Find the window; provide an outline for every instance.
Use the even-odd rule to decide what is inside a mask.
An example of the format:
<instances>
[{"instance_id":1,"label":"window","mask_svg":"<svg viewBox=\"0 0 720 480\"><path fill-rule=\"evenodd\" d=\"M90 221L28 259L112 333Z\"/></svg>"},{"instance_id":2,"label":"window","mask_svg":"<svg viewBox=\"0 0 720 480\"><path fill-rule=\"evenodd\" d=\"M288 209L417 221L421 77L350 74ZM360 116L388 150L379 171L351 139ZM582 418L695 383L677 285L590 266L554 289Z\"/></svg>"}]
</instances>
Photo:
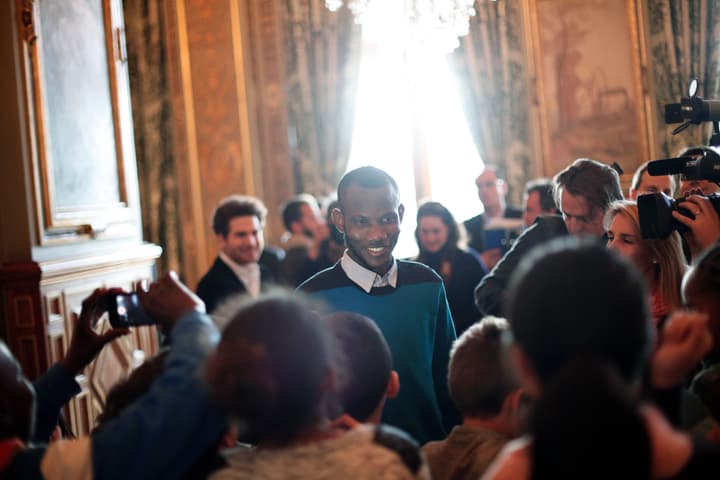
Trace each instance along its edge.
<instances>
[{"instance_id":1,"label":"window","mask_svg":"<svg viewBox=\"0 0 720 480\"><path fill-rule=\"evenodd\" d=\"M465 121L453 79L442 50L431 42L413 39L403 8L403 1L386 1L372 3L363 20L363 56L361 62L355 125L348 170L364 165L372 165L387 171L398 182L406 212L396 252L398 258L410 257L418 253L414 235L417 199L431 198L447 206L459 222L482 212L482 206L477 198L474 181L483 166Z\"/></svg>"}]
</instances>

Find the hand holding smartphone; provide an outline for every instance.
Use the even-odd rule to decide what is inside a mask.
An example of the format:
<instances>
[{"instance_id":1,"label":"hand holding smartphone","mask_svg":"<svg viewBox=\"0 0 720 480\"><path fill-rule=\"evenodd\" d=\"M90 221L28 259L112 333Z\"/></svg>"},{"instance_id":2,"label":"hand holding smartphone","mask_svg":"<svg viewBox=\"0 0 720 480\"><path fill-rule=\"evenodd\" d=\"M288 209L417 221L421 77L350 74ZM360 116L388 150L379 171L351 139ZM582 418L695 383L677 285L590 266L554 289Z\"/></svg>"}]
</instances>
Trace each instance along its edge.
<instances>
[{"instance_id":1,"label":"hand holding smartphone","mask_svg":"<svg viewBox=\"0 0 720 480\"><path fill-rule=\"evenodd\" d=\"M125 328L146 325L152 325L158 323L147 314L140 303L137 292L127 293L117 293L111 292L108 297L108 308L109 322L113 328Z\"/></svg>"}]
</instances>

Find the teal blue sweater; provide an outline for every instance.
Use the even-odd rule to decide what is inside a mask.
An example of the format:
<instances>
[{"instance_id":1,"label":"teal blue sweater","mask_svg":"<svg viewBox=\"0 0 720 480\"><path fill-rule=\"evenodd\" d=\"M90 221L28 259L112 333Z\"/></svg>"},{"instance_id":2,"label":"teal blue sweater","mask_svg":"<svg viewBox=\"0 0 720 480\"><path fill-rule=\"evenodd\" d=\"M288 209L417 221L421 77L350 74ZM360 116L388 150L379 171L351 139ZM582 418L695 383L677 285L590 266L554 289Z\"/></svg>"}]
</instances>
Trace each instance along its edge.
<instances>
[{"instance_id":1,"label":"teal blue sweater","mask_svg":"<svg viewBox=\"0 0 720 480\"><path fill-rule=\"evenodd\" d=\"M398 372L401 386L399 396L387 402L384 409L382 421L406 431L422 444L428 441L443 439L460 418L451 401L448 390L447 377L449 353L456 336L442 281L432 269L418 263L398 260L398 288L387 287L373 288L369 294L349 279L338 262L335 266L320 272L303 283L299 289L325 302L332 311L351 311L367 316L375 321L384 335L392 353L394 369Z\"/></svg>"}]
</instances>

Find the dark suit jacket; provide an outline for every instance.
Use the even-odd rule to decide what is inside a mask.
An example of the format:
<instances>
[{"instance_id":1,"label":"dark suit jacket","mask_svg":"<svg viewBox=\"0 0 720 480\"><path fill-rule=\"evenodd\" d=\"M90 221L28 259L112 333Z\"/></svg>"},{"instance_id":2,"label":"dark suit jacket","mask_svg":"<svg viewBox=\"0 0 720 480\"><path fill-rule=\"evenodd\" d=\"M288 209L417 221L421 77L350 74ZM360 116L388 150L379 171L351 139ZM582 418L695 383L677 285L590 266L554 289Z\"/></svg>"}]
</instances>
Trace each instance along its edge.
<instances>
[{"instance_id":1,"label":"dark suit jacket","mask_svg":"<svg viewBox=\"0 0 720 480\"><path fill-rule=\"evenodd\" d=\"M201 299L205 302L206 307L206 311L210 314L228 297L235 294L247 293L246 287L230 268L217 256L215 261L207 273L203 276L198 284L196 292ZM260 264L260 280L261 290L265 290L267 286L271 285L275 283L275 278L266 266Z\"/></svg>"},{"instance_id":2,"label":"dark suit jacket","mask_svg":"<svg viewBox=\"0 0 720 480\"><path fill-rule=\"evenodd\" d=\"M485 225L484 214L480 214L463 222L466 231L468 236L468 246L475 250L477 252L483 252L485 249ZM521 209L511 206L507 206L503 218L522 218L523 211Z\"/></svg>"},{"instance_id":3,"label":"dark suit jacket","mask_svg":"<svg viewBox=\"0 0 720 480\"><path fill-rule=\"evenodd\" d=\"M501 316L507 314L503 309L503 298L511 276L522 259L535 247L555 238L568 235L567 229L562 217L558 215L540 216L536 219L534 224L527 228L514 243L512 247L482 280L475 289L475 299L476 307L482 315L490 315Z\"/></svg>"}]
</instances>

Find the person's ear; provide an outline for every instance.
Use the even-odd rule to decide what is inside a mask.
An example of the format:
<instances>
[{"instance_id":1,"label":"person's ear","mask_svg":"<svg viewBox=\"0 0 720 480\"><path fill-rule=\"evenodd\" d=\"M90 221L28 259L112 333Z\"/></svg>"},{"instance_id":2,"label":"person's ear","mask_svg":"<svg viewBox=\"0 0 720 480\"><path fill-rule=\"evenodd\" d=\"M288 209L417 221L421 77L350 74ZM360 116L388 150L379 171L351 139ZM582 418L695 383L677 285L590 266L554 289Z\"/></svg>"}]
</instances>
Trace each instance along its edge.
<instances>
[{"instance_id":1,"label":"person's ear","mask_svg":"<svg viewBox=\"0 0 720 480\"><path fill-rule=\"evenodd\" d=\"M399 222L401 223L403 219L405 209L403 204L402 203L398 206L398 210Z\"/></svg>"},{"instance_id":2,"label":"person's ear","mask_svg":"<svg viewBox=\"0 0 720 480\"><path fill-rule=\"evenodd\" d=\"M523 401L527 394L522 388L517 388L506 396L503 402L503 408L513 413L517 413L523 405Z\"/></svg>"},{"instance_id":3,"label":"person's ear","mask_svg":"<svg viewBox=\"0 0 720 480\"><path fill-rule=\"evenodd\" d=\"M216 234L215 236L218 247L221 248L226 244L226 236L222 234Z\"/></svg>"},{"instance_id":4,"label":"person's ear","mask_svg":"<svg viewBox=\"0 0 720 480\"><path fill-rule=\"evenodd\" d=\"M535 397L540 393L540 384L534 367L525 353L517 344L514 344L511 349L511 357L521 382L526 391L532 396Z\"/></svg>"},{"instance_id":5,"label":"person's ear","mask_svg":"<svg viewBox=\"0 0 720 480\"><path fill-rule=\"evenodd\" d=\"M344 234L345 232L344 213L338 208L333 208L331 214L332 220L336 227L339 232Z\"/></svg>"},{"instance_id":6,"label":"person's ear","mask_svg":"<svg viewBox=\"0 0 720 480\"><path fill-rule=\"evenodd\" d=\"M385 393L387 398L395 398L398 396L400 389L400 382L398 373L394 370L392 370L389 377Z\"/></svg>"}]
</instances>

